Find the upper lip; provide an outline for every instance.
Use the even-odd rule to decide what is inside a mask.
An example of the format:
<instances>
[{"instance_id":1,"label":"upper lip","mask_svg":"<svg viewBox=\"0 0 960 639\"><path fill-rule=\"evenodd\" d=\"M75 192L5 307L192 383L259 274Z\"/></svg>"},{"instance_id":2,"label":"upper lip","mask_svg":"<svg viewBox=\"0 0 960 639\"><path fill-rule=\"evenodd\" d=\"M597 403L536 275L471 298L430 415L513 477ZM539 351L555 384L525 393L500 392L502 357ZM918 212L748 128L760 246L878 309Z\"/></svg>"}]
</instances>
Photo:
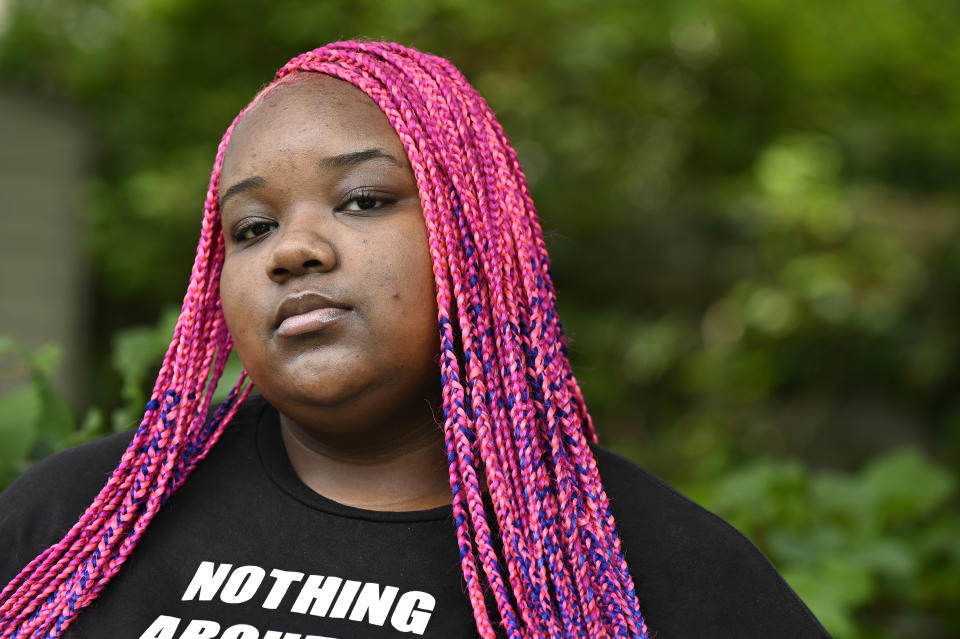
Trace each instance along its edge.
<instances>
[{"instance_id":1,"label":"upper lip","mask_svg":"<svg viewBox=\"0 0 960 639\"><path fill-rule=\"evenodd\" d=\"M279 305L274 321L274 329L277 329L284 320L293 316L324 308L335 308L348 309L348 306L322 293L309 291L291 294Z\"/></svg>"}]
</instances>

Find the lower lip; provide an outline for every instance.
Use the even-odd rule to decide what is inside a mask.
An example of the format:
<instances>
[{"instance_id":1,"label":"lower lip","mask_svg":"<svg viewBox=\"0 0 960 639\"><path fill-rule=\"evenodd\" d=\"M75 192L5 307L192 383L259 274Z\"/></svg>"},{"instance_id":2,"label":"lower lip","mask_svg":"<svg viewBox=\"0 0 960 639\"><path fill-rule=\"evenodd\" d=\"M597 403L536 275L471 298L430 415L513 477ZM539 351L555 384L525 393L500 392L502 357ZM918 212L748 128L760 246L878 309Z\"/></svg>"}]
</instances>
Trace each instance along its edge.
<instances>
[{"instance_id":1,"label":"lower lip","mask_svg":"<svg viewBox=\"0 0 960 639\"><path fill-rule=\"evenodd\" d=\"M283 337L293 337L321 330L345 316L348 311L342 308L327 307L292 316L285 319L276 330L276 334Z\"/></svg>"}]
</instances>

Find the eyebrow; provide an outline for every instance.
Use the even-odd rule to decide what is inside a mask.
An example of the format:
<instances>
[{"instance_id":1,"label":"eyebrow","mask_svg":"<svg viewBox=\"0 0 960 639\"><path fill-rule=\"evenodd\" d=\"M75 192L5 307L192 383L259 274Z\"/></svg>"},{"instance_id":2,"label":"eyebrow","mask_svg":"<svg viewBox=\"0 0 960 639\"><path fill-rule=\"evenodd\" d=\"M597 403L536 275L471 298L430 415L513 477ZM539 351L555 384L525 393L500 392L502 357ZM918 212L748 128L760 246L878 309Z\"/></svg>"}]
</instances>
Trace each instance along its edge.
<instances>
[{"instance_id":1,"label":"eyebrow","mask_svg":"<svg viewBox=\"0 0 960 639\"><path fill-rule=\"evenodd\" d=\"M392 155L379 148L372 148L363 150L331 156L321 159L318 164L321 169L330 169L350 167L372 160L386 160L400 167L405 166L402 162ZM252 176L233 185L223 192L220 198L220 207L229 198L248 190L266 185L266 179L260 176Z\"/></svg>"},{"instance_id":2,"label":"eyebrow","mask_svg":"<svg viewBox=\"0 0 960 639\"><path fill-rule=\"evenodd\" d=\"M371 148L369 149L332 156L323 159L319 162L320 168L340 168L352 166L368 161L378 159L385 159L398 166L402 167L403 163L394 156L379 148Z\"/></svg>"},{"instance_id":3,"label":"eyebrow","mask_svg":"<svg viewBox=\"0 0 960 639\"><path fill-rule=\"evenodd\" d=\"M221 208L226 200L233 196L250 189L264 186L266 182L265 178L258 176L254 176L245 179L229 187L220 197L220 204Z\"/></svg>"}]
</instances>

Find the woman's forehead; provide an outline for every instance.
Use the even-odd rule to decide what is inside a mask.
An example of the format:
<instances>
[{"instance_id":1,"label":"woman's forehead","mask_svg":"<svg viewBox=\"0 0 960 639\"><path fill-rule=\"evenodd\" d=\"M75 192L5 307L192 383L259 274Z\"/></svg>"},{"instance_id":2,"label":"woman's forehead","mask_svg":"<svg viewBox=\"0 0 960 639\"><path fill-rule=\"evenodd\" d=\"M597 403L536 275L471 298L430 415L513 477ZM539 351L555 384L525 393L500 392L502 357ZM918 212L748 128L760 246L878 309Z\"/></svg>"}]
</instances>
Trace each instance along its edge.
<instances>
[{"instance_id":1,"label":"woman's forehead","mask_svg":"<svg viewBox=\"0 0 960 639\"><path fill-rule=\"evenodd\" d=\"M223 172L230 172L236 165L252 159L266 146L283 145L292 150L303 150L307 147L327 146L338 149L354 146L384 148L393 154L406 158L400 139L385 115L371 98L348 82L319 73L295 73L267 90L244 115L234 130L225 154Z\"/></svg>"},{"instance_id":2,"label":"woman's forehead","mask_svg":"<svg viewBox=\"0 0 960 639\"><path fill-rule=\"evenodd\" d=\"M343 100L354 103L357 107L361 103L368 107L379 110L375 102L365 93L360 89L347 81L322 73L306 71L298 71L289 74L271 84L258 96L257 103L263 103L278 95L297 89L307 92L313 91L321 94L332 100Z\"/></svg>"}]
</instances>

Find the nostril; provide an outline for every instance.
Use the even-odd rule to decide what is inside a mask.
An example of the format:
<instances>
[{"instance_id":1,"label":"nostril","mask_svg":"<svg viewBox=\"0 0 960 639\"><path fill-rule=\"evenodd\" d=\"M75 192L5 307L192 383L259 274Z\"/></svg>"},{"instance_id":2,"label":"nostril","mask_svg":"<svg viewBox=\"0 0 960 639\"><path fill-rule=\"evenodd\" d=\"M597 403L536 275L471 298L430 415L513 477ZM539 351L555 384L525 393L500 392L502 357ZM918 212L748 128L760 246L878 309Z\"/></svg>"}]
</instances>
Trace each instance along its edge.
<instances>
[{"instance_id":1,"label":"nostril","mask_svg":"<svg viewBox=\"0 0 960 639\"><path fill-rule=\"evenodd\" d=\"M323 266L322 262L318 260L309 260L303 263L304 268L319 268Z\"/></svg>"}]
</instances>

